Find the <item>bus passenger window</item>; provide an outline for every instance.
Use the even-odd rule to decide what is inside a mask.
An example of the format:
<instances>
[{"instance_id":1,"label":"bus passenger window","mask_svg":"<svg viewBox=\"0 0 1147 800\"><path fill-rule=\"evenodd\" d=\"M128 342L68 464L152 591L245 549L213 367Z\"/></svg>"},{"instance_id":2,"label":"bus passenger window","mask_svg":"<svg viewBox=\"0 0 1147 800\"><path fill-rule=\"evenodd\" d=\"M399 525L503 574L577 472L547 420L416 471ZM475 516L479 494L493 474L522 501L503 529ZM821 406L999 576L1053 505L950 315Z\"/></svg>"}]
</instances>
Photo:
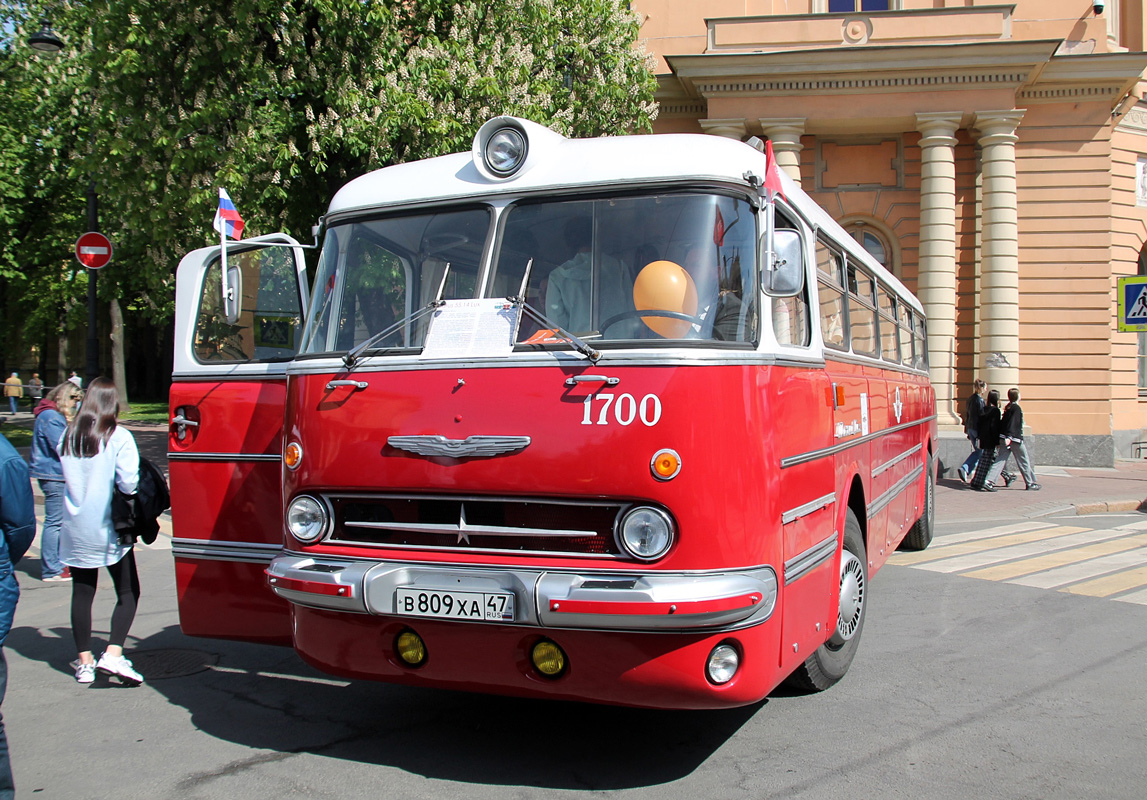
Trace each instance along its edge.
<instances>
[{"instance_id":1,"label":"bus passenger window","mask_svg":"<svg viewBox=\"0 0 1147 800\"><path fill-rule=\"evenodd\" d=\"M925 327L925 323L923 317L913 314L914 328L915 365L917 369L926 370L928 367L928 359Z\"/></svg>"},{"instance_id":2,"label":"bus passenger window","mask_svg":"<svg viewBox=\"0 0 1147 800\"><path fill-rule=\"evenodd\" d=\"M841 281L841 258L818 241L817 246L818 287L822 338L825 345L831 348L842 350L848 350L847 328L845 318L844 291Z\"/></svg>"},{"instance_id":3,"label":"bus passenger window","mask_svg":"<svg viewBox=\"0 0 1147 800\"><path fill-rule=\"evenodd\" d=\"M877 288L880 323L881 349L883 359L895 363L900 363L901 359L896 318L896 301L882 286Z\"/></svg>"},{"instance_id":4,"label":"bus passenger window","mask_svg":"<svg viewBox=\"0 0 1147 800\"><path fill-rule=\"evenodd\" d=\"M900 340L902 344L902 360L904 364L914 367L916 363L913 347L912 324L912 313L902 302L897 302L898 324L900 332Z\"/></svg>"},{"instance_id":5,"label":"bus passenger window","mask_svg":"<svg viewBox=\"0 0 1147 800\"><path fill-rule=\"evenodd\" d=\"M849 294L849 323L853 353L877 356L876 325L876 317L873 298L873 279L850 262L848 268Z\"/></svg>"}]
</instances>

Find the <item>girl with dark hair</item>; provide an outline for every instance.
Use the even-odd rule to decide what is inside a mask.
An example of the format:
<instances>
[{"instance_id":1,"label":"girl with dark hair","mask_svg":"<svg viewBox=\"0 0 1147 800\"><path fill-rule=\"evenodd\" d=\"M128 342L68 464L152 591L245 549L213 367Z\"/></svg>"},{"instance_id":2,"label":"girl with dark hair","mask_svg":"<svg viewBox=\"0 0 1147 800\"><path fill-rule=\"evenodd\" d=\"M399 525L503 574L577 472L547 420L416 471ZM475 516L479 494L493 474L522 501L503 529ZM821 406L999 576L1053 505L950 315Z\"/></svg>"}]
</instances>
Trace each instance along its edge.
<instances>
[{"instance_id":1,"label":"girl with dark hair","mask_svg":"<svg viewBox=\"0 0 1147 800\"><path fill-rule=\"evenodd\" d=\"M121 543L112 524L111 505L115 487L128 494L135 493L139 480L139 453L131 433L117 424L119 409L116 385L105 377L93 380L74 419L69 424L59 446L65 484L65 507L60 543L61 560L70 567L72 578L71 628L79 656L74 675L80 684L92 684L97 669L135 686L144 679L121 653L135 615L141 588L131 543ZM117 595L107 647L97 663L91 650L92 609L100 566L109 569Z\"/></svg>"}]
</instances>

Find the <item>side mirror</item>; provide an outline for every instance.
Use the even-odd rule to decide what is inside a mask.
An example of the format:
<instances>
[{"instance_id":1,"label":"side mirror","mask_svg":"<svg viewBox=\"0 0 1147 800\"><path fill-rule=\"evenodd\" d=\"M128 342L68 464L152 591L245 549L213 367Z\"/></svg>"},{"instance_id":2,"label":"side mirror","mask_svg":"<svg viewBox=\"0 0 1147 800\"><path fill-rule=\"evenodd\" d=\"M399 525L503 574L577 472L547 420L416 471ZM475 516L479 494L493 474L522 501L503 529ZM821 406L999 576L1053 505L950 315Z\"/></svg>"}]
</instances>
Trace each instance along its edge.
<instances>
[{"instance_id":1,"label":"side mirror","mask_svg":"<svg viewBox=\"0 0 1147 800\"><path fill-rule=\"evenodd\" d=\"M242 295L242 283L241 272L238 266L227 266L227 279L223 284L223 302L225 319L228 324L237 324L242 311L241 299Z\"/></svg>"},{"instance_id":2,"label":"side mirror","mask_svg":"<svg viewBox=\"0 0 1147 800\"><path fill-rule=\"evenodd\" d=\"M798 295L803 289L805 276L802 240L799 232L791 229L779 229L774 232L774 246L776 257L773 269L769 269L767 261L768 254L764 240L762 239L763 287L766 294L775 297L788 297Z\"/></svg>"}]
</instances>

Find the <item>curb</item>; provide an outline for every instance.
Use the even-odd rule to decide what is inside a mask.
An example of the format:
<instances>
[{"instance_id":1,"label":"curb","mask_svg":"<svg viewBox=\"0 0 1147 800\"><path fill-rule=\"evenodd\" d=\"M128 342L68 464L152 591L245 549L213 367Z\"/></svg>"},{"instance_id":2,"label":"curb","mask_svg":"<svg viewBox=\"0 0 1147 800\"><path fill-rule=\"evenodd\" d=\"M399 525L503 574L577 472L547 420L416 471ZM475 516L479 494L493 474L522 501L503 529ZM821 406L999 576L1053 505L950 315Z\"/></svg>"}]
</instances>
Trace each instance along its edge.
<instances>
[{"instance_id":1,"label":"curb","mask_svg":"<svg viewBox=\"0 0 1147 800\"><path fill-rule=\"evenodd\" d=\"M1147 510L1147 501L1124 500L1120 501L1095 502L1075 504L1074 507L1077 515Z\"/></svg>"}]
</instances>

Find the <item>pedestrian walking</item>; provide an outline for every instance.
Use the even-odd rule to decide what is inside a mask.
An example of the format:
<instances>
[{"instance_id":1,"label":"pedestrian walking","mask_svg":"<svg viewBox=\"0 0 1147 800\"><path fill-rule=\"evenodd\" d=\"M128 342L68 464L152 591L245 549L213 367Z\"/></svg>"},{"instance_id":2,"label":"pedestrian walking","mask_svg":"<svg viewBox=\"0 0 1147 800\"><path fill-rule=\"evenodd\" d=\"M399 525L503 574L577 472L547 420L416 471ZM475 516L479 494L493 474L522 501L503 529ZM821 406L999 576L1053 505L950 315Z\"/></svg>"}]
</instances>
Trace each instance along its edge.
<instances>
[{"instance_id":1,"label":"pedestrian walking","mask_svg":"<svg viewBox=\"0 0 1147 800\"><path fill-rule=\"evenodd\" d=\"M1001 413L999 407L999 392L992 390L987 393L985 406L978 420L979 441L981 449L978 457L976 469L970 480L970 487L982 491L995 491L994 480L988 481L995 455L996 445L998 441L1001 422Z\"/></svg>"},{"instance_id":2,"label":"pedestrian walking","mask_svg":"<svg viewBox=\"0 0 1147 800\"><path fill-rule=\"evenodd\" d=\"M11 414L16 414L18 409L18 401L23 395L23 384L17 372L12 372L11 376L5 381L5 395L8 399Z\"/></svg>"},{"instance_id":3,"label":"pedestrian walking","mask_svg":"<svg viewBox=\"0 0 1147 800\"><path fill-rule=\"evenodd\" d=\"M66 488L60 543L61 561L70 567L72 578L71 626L79 660L75 664L75 680L81 684L93 683L96 671L116 676L125 684L138 685L144 681L122 650L135 615L140 594L140 583L131 541L121 541L112 524L111 506L115 488L129 495L135 492L139 482L139 453L131 432L116 423L119 411L117 391L114 382L103 377L92 380L77 414L67 428L59 449ZM91 647L92 610L100 567L105 567L113 580L117 599L111 618L111 632L104 652L96 662Z\"/></svg>"},{"instance_id":4,"label":"pedestrian walking","mask_svg":"<svg viewBox=\"0 0 1147 800\"><path fill-rule=\"evenodd\" d=\"M27 464L7 439L0 434L0 706L6 693L8 673L3 647L12 625L20 591L14 568L30 545L35 535L34 503ZM14 782L2 713L0 713L0 800L12 800L15 796Z\"/></svg>"},{"instance_id":5,"label":"pedestrian walking","mask_svg":"<svg viewBox=\"0 0 1147 800\"><path fill-rule=\"evenodd\" d=\"M1010 455L1014 455L1027 490L1041 490L1041 485L1037 482L1023 438L1023 413L1018 401L1021 396L1018 388L1014 387L1008 390L1009 403L1002 415L1000 437L991 471L987 477L991 483L1001 474Z\"/></svg>"},{"instance_id":6,"label":"pedestrian walking","mask_svg":"<svg viewBox=\"0 0 1147 800\"><path fill-rule=\"evenodd\" d=\"M977 378L974 382L972 394L968 398L965 410L964 431L971 444L971 453L958 470L961 481L966 484L976 469L981 450L978 431L980 418L985 408L984 394L986 390L986 381Z\"/></svg>"},{"instance_id":7,"label":"pedestrian walking","mask_svg":"<svg viewBox=\"0 0 1147 800\"><path fill-rule=\"evenodd\" d=\"M44 497L44 517L40 541L41 580L45 582L65 582L71 579L70 572L60 559L59 541L64 509L65 483L58 447L69 422L74 418L82 392L71 383L66 381L53 389L34 407L35 418L31 450L31 476L36 479Z\"/></svg>"},{"instance_id":8,"label":"pedestrian walking","mask_svg":"<svg viewBox=\"0 0 1147 800\"><path fill-rule=\"evenodd\" d=\"M38 401L42 399L43 395L44 384L37 373L33 373L32 377L29 381L27 385L29 397L34 407Z\"/></svg>"}]
</instances>

